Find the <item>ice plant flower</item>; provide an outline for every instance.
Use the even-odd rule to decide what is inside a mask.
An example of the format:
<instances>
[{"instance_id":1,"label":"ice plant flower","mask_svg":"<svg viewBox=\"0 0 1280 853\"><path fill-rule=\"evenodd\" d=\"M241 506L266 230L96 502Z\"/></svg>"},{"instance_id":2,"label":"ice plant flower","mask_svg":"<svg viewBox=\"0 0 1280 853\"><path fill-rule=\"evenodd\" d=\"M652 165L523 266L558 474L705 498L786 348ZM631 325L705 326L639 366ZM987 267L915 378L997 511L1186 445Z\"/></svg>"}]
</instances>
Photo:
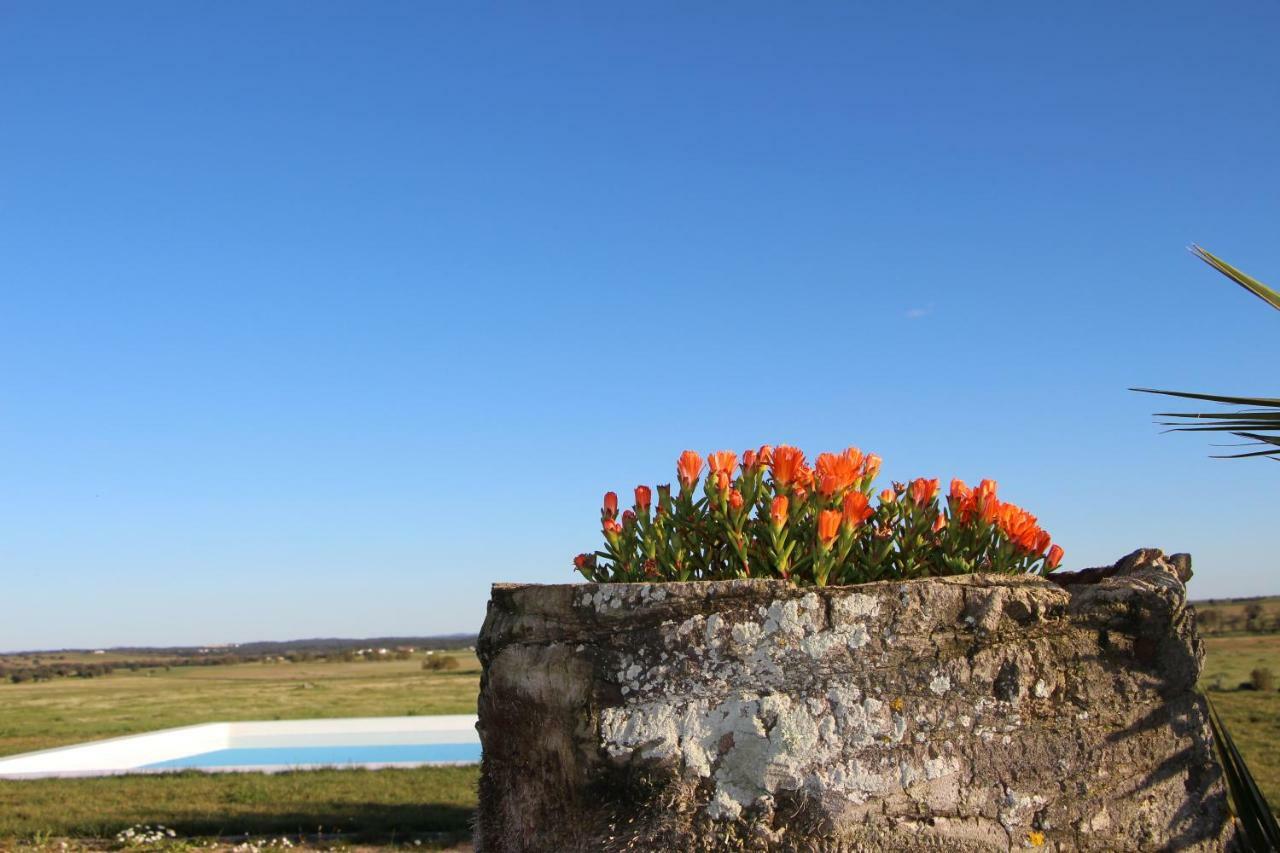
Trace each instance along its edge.
<instances>
[{"instance_id":1,"label":"ice plant flower","mask_svg":"<svg viewBox=\"0 0 1280 853\"><path fill-rule=\"evenodd\" d=\"M796 480L797 476L805 464L804 454L797 448L786 445L782 445L773 449L772 456L771 472L775 485L782 488L788 487Z\"/></svg>"},{"instance_id":2,"label":"ice plant flower","mask_svg":"<svg viewBox=\"0 0 1280 853\"><path fill-rule=\"evenodd\" d=\"M707 460L710 470L714 475L722 472L727 476L732 474L737 464L737 455L732 451L719 451L708 454Z\"/></svg>"},{"instance_id":3,"label":"ice plant flower","mask_svg":"<svg viewBox=\"0 0 1280 853\"><path fill-rule=\"evenodd\" d=\"M819 494L829 498L842 493L854 485L861 475L861 453L855 448L849 448L845 453L839 454L826 453L818 455L815 464Z\"/></svg>"},{"instance_id":4,"label":"ice plant flower","mask_svg":"<svg viewBox=\"0 0 1280 853\"><path fill-rule=\"evenodd\" d=\"M817 530L819 541L825 546L830 546L838 534L842 515L838 510L823 510L819 513Z\"/></svg>"},{"instance_id":5,"label":"ice plant flower","mask_svg":"<svg viewBox=\"0 0 1280 853\"><path fill-rule=\"evenodd\" d=\"M710 453L706 461L693 450L682 452L676 464L680 492L673 496L670 485L635 486L635 504L620 514L618 494L606 492L600 512L604 543L599 550L574 556L572 567L589 581L704 580L753 577L780 578L798 584L854 583L977 572L1046 574L1060 566L1064 553L1032 513L998 497L995 480L984 480L972 488L959 479L951 480L944 504L939 508L939 479L915 478L878 492L879 504L873 506L871 482L882 466L880 457L851 446L837 453L820 453L811 468L799 447L762 445L757 451ZM705 489L694 489L706 471Z\"/></svg>"},{"instance_id":6,"label":"ice plant flower","mask_svg":"<svg viewBox=\"0 0 1280 853\"><path fill-rule=\"evenodd\" d=\"M855 529L873 515L874 511L869 504L869 500L865 494L855 491L848 494L844 497L842 505L842 517L845 524Z\"/></svg>"},{"instance_id":7,"label":"ice plant flower","mask_svg":"<svg viewBox=\"0 0 1280 853\"><path fill-rule=\"evenodd\" d=\"M939 479L932 479L918 478L913 480L910 486L910 495L913 502L920 506L923 506L928 503L937 495L939 488Z\"/></svg>"},{"instance_id":8,"label":"ice plant flower","mask_svg":"<svg viewBox=\"0 0 1280 853\"><path fill-rule=\"evenodd\" d=\"M684 450L677 462L677 474L683 489L691 489L693 485L700 477L703 462L699 454L691 450Z\"/></svg>"},{"instance_id":9,"label":"ice plant flower","mask_svg":"<svg viewBox=\"0 0 1280 853\"><path fill-rule=\"evenodd\" d=\"M882 462L881 457L875 454L868 454L865 458L863 465L864 471L864 476L868 481L874 479L878 474L881 468Z\"/></svg>"},{"instance_id":10,"label":"ice plant flower","mask_svg":"<svg viewBox=\"0 0 1280 853\"><path fill-rule=\"evenodd\" d=\"M788 518L789 503L788 498L784 495L779 495L773 498L770 508L770 517L771 521L776 528L780 528L785 525Z\"/></svg>"}]
</instances>

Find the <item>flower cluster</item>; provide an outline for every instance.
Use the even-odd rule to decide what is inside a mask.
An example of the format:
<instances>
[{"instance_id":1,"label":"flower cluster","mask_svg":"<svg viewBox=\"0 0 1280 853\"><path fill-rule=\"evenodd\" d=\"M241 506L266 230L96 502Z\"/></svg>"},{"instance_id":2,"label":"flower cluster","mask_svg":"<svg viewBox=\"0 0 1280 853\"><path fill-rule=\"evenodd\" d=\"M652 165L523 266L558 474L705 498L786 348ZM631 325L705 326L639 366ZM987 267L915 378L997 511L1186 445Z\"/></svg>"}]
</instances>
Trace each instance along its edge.
<instances>
[{"instance_id":1,"label":"flower cluster","mask_svg":"<svg viewBox=\"0 0 1280 853\"><path fill-rule=\"evenodd\" d=\"M578 554L573 565L588 580L604 582L779 578L801 584L824 585L981 572L1046 574L1059 566L1063 553L1030 512L998 498L996 482L985 479L974 488L954 479L944 500L938 479L920 478L884 489L872 497L881 459L851 446L840 453L822 453L811 464L797 447L766 445L754 451L709 453L706 461L695 451L684 451L676 462L677 492L670 485L636 486L633 505L620 513L617 493L606 493L600 515L605 546L597 552Z\"/></svg>"},{"instance_id":2,"label":"flower cluster","mask_svg":"<svg viewBox=\"0 0 1280 853\"><path fill-rule=\"evenodd\" d=\"M156 825L135 825L118 832L114 839L125 846L139 846L160 845L168 840L176 837L176 831L161 824Z\"/></svg>"}]
</instances>

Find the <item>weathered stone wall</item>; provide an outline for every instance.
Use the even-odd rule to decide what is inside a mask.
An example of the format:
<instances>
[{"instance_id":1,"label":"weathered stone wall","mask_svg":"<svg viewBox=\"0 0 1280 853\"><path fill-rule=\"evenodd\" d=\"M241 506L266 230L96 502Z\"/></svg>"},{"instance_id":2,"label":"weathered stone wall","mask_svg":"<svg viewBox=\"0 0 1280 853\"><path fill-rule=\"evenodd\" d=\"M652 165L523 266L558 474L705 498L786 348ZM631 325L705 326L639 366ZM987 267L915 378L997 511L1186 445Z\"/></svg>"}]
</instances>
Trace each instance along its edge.
<instances>
[{"instance_id":1,"label":"weathered stone wall","mask_svg":"<svg viewBox=\"0 0 1280 853\"><path fill-rule=\"evenodd\" d=\"M479 647L484 669L478 719L484 750L476 841L480 851L768 849L823 850L1212 850L1228 848L1232 834L1221 773L1212 749L1203 700L1194 692L1203 652L1184 595L1190 560L1138 551L1110 570L1076 576L1067 587L1033 577L972 576L803 590L776 581L494 587Z\"/></svg>"}]
</instances>

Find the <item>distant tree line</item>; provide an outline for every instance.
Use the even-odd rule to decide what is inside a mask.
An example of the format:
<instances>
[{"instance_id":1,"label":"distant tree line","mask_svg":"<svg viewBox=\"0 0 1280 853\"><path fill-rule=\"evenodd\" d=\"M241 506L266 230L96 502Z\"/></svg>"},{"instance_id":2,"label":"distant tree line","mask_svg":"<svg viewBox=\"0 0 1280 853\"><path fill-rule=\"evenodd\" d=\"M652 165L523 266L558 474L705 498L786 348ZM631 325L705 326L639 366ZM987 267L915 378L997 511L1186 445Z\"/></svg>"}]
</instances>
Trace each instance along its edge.
<instances>
[{"instance_id":1,"label":"distant tree line","mask_svg":"<svg viewBox=\"0 0 1280 853\"><path fill-rule=\"evenodd\" d=\"M1249 601L1242 607L1215 606L1215 602L1200 602L1197 607L1197 624L1204 633L1210 634L1244 632L1251 633L1269 633L1280 632L1280 609L1268 606L1261 601Z\"/></svg>"},{"instance_id":2,"label":"distant tree line","mask_svg":"<svg viewBox=\"0 0 1280 853\"><path fill-rule=\"evenodd\" d=\"M101 661L66 660L65 652L15 654L0 656L0 683L16 683L46 681L56 678L95 678L121 671L134 672L183 666L211 666L250 663L369 662L413 659L415 652L427 649L442 651L473 647L476 637L465 635L447 638L441 645L431 638L421 645L376 645L380 640L352 640L296 641L288 643L259 643L228 647L154 650L140 649L112 650L113 658ZM131 655L123 659L117 656L123 653Z\"/></svg>"}]
</instances>

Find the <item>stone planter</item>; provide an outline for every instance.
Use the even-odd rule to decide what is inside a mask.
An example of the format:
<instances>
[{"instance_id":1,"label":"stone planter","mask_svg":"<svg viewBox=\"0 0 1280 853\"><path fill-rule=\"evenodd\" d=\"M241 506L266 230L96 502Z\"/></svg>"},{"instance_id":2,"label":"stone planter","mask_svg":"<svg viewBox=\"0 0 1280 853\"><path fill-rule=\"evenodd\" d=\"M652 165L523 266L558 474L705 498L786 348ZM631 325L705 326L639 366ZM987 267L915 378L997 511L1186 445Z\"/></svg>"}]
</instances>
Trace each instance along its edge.
<instances>
[{"instance_id":1,"label":"stone planter","mask_svg":"<svg viewBox=\"0 0 1280 853\"><path fill-rule=\"evenodd\" d=\"M1190 574L1189 559L1144 549L1107 569L1065 576L1057 583L1034 577L970 576L803 590L775 580L663 584L495 585L478 648L484 666L478 724L484 749L476 839L478 850L1002 850L1039 846L1047 850L1213 850L1230 848L1234 831L1201 697L1194 692L1203 654L1182 584Z\"/></svg>"}]
</instances>

